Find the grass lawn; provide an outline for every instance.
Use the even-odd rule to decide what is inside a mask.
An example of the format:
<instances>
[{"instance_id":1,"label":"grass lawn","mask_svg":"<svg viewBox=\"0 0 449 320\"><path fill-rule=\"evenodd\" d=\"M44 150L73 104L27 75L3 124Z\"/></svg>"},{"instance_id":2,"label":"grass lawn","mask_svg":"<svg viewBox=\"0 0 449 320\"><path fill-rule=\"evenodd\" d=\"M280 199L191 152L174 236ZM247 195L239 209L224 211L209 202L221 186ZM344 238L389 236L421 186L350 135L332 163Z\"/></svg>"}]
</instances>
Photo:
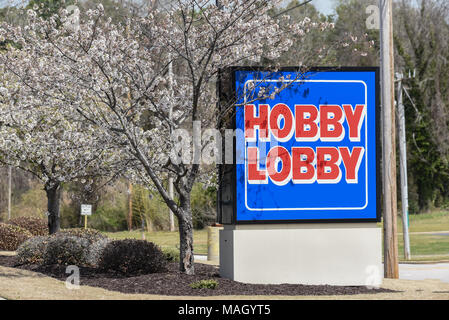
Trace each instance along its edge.
<instances>
[{"instance_id":1,"label":"grass lawn","mask_svg":"<svg viewBox=\"0 0 449 320\"><path fill-rule=\"evenodd\" d=\"M449 212L439 211L428 213L409 216L409 223L410 241L412 260L449 260L449 234L432 234L431 232L445 231L449 231ZM398 224L397 228L398 232L399 257L402 261L404 259L402 225L402 218L398 215ZM428 234L419 234L422 232L429 232Z\"/></svg>"},{"instance_id":2,"label":"grass lawn","mask_svg":"<svg viewBox=\"0 0 449 320\"><path fill-rule=\"evenodd\" d=\"M410 241L412 260L449 260L449 236L428 234L410 234ZM404 257L403 244L403 238L401 233L398 237L398 241L399 257L402 261Z\"/></svg>"},{"instance_id":3,"label":"grass lawn","mask_svg":"<svg viewBox=\"0 0 449 320\"><path fill-rule=\"evenodd\" d=\"M145 232L145 239L149 241L154 242L162 248L179 248L179 232L158 231L156 232ZM200 230L194 230L194 250L195 254L200 254L207 255L207 228ZM138 239L142 239L142 233L139 229L139 231L134 231L128 232L128 231L105 233L109 238L114 239L124 239L129 238Z\"/></svg>"},{"instance_id":4,"label":"grass lawn","mask_svg":"<svg viewBox=\"0 0 449 320\"><path fill-rule=\"evenodd\" d=\"M449 231L449 212L436 211L431 213L421 214L409 215L409 232L422 232L445 231ZM402 218L398 215L398 232L402 232Z\"/></svg>"}]
</instances>

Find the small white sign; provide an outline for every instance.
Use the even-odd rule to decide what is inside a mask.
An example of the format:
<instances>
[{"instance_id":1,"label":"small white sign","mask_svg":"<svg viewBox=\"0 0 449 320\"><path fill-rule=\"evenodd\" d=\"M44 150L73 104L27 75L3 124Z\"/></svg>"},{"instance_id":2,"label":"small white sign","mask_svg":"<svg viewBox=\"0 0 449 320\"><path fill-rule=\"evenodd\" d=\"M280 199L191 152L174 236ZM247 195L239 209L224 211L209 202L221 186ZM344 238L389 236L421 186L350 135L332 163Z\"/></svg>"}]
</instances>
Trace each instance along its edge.
<instances>
[{"instance_id":1,"label":"small white sign","mask_svg":"<svg viewBox=\"0 0 449 320\"><path fill-rule=\"evenodd\" d=\"M92 205L86 204L82 204L81 207L81 215L89 215L89 217L92 213Z\"/></svg>"}]
</instances>

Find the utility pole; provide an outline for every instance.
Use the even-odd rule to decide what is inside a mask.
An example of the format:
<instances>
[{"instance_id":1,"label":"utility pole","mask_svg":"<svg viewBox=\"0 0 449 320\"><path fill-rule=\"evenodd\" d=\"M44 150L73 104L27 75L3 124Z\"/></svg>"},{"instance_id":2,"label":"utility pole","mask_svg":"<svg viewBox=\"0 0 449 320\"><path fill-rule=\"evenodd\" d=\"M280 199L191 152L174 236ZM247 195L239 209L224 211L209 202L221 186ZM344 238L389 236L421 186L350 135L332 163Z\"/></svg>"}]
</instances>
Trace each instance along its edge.
<instances>
[{"instance_id":1,"label":"utility pole","mask_svg":"<svg viewBox=\"0 0 449 320\"><path fill-rule=\"evenodd\" d=\"M408 207L408 192L407 169L406 143L405 120L405 114L403 102L403 92L402 83L403 77L402 73L397 73L396 78L398 83L397 90L397 114L398 118L399 140L400 162L401 193L402 215L403 232L404 250L404 256L406 260L410 260L411 255L410 250L409 230Z\"/></svg>"},{"instance_id":2,"label":"utility pole","mask_svg":"<svg viewBox=\"0 0 449 320\"><path fill-rule=\"evenodd\" d=\"M11 219L11 207L12 189L12 167L10 164L8 167L8 220Z\"/></svg>"},{"instance_id":3,"label":"utility pole","mask_svg":"<svg viewBox=\"0 0 449 320\"><path fill-rule=\"evenodd\" d=\"M395 128L394 95L394 61L393 38L392 7L392 0L380 0L381 22L381 29L380 33L381 45L381 72L383 139L383 187L384 191L383 196L383 220L384 242L384 278L399 278L398 265L397 221L396 166Z\"/></svg>"}]
</instances>

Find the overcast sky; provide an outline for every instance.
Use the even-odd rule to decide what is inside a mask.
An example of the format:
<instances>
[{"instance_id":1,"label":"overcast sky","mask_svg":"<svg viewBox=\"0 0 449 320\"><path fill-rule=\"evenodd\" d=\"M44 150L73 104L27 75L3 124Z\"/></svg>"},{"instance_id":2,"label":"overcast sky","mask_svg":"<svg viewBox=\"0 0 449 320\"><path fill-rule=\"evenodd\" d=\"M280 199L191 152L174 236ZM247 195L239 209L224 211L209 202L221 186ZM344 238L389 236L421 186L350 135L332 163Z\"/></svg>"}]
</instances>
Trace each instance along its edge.
<instances>
[{"instance_id":1,"label":"overcast sky","mask_svg":"<svg viewBox=\"0 0 449 320\"><path fill-rule=\"evenodd\" d=\"M313 0L312 3L319 11L326 15L330 14L334 12L334 7L335 3L334 0Z\"/></svg>"}]
</instances>

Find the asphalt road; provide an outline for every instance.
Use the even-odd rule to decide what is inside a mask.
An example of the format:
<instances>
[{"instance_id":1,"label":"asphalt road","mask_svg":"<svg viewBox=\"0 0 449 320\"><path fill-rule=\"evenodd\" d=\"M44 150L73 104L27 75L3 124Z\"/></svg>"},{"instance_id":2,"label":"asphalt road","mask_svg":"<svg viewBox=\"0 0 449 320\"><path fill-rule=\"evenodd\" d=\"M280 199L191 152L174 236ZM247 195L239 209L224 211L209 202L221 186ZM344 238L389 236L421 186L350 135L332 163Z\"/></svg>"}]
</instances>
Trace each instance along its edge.
<instances>
[{"instance_id":1,"label":"asphalt road","mask_svg":"<svg viewBox=\"0 0 449 320\"><path fill-rule=\"evenodd\" d=\"M449 263L437 263L433 264L399 264L399 279L416 280L437 279L444 282L449 283Z\"/></svg>"}]
</instances>

